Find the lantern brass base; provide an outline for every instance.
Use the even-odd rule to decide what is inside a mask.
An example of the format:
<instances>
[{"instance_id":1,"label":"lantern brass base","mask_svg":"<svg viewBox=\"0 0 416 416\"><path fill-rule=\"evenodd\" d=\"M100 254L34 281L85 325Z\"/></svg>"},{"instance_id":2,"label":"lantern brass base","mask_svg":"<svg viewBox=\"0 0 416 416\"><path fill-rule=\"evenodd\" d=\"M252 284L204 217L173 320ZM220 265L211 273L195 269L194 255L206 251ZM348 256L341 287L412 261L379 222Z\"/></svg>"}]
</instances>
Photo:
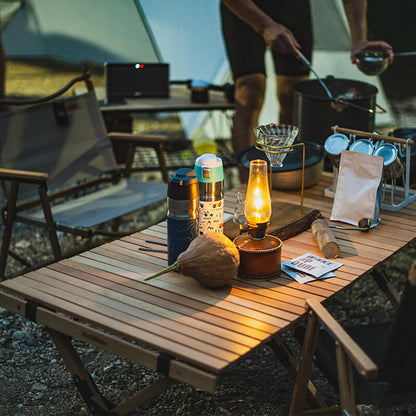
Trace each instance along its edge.
<instances>
[{"instance_id":1,"label":"lantern brass base","mask_svg":"<svg viewBox=\"0 0 416 416\"><path fill-rule=\"evenodd\" d=\"M281 253L282 241L276 237L271 235L265 235L264 239L254 239L248 234L244 234L235 238L233 242L239 250L240 258L240 264L237 276L248 279L261 279L263 280L270 279L277 276L281 270Z\"/></svg>"}]
</instances>

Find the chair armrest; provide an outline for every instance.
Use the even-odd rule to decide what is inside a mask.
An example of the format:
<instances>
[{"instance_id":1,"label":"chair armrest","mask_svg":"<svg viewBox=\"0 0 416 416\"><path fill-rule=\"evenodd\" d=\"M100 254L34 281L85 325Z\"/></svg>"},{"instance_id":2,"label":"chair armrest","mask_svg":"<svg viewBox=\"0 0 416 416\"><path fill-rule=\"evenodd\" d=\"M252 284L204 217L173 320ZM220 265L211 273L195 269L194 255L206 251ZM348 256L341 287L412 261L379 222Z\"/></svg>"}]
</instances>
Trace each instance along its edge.
<instances>
[{"instance_id":1,"label":"chair armrest","mask_svg":"<svg viewBox=\"0 0 416 416\"><path fill-rule=\"evenodd\" d=\"M410 267L410 268L408 276L408 280L410 285L412 286L416 286L416 261L413 261Z\"/></svg>"},{"instance_id":2,"label":"chair armrest","mask_svg":"<svg viewBox=\"0 0 416 416\"><path fill-rule=\"evenodd\" d=\"M132 144L143 145L147 144L149 145L153 145L166 142L168 141L168 136L164 135L144 134L127 133L115 132L111 132L107 135L111 140L125 142L131 142Z\"/></svg>"},{"instance_id":3,"label":"chair armrest","mask_svg":"<svg viewBox=\"0 0 416 416\"><path fill-rule=\"evenodd\" d=\"M306 300L306 306L310 308L315 313L319 320L333 337L338 341L360 374L367 380L373 380L377 378L378 374L378 367L371 359L339 324L335 319L325 308L320 302L314 299Z\"/></svg>"},{"instance_id":4,"label":"chair armrest","mask_svg":"<svg viewBox=\"0 0 416 416\"><path fill-rule=\"evenodd\" d=\"M26 171L10 169L6 169L0 168L0 178L6 180L10 180L15 179L23 181L31 182L35 181L36 182L46 182L48 179L48 173Z\"/></svg>"}]
</instances>

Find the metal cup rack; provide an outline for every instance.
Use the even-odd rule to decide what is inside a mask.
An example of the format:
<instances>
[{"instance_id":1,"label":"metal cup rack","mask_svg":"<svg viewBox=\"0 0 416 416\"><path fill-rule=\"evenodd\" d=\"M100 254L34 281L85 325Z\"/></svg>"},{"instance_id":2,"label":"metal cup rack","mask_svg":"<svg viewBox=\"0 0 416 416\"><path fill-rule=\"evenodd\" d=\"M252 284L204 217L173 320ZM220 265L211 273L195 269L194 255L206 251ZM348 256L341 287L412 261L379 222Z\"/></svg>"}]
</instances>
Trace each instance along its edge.
<instances>
[{"instance_id":1,"label":"metal cup rack","mask_svg":"<svg viewBox=\"0 0 416 416\"><path fill-rule=\"evenodd\" d=\"M411 147L415 145L415 141L411 138L405 139L373 133L350 129L335 126L331 128L336 133L342 133L349 136L350 144L355 141L357 136L372 139L376 142L382 141L406 148L405 149L404 171L401 175L402 185L398 185L395 176L383 175L381 186L382 186L381 208L390 211L397 211L415 200L416 200L416 192L410 190ZM334 181L331 187L325 189L325 195L331 197L335 196L336 182L338 174L338 169L334 166ZM398 158L400 157L398 152Z\"/></svg>"},{"instance_id":2,"label":"metal cup rack","mask_svg":"<svg viewBox=\"0 0 416 416\"><path fill-rule=\"evenodd\" d=\"M256 149L260 150L266 153L273 154L279 154L288 153L293 151L294 147L301 146L303 151L302 156L302 171L301 190L301 194L300 211L301 215L303 211L304 187L304 179L305 163L306 151L305 144L301 142L290 145L284 146L280 146L266 145L259 142L261 141L256 141L256 146L255 144ZM272 188L272 177L273 167L270 161L272 159L268 157L269 161L269 185L270 191Z\"/></svg>"}]
</instances>

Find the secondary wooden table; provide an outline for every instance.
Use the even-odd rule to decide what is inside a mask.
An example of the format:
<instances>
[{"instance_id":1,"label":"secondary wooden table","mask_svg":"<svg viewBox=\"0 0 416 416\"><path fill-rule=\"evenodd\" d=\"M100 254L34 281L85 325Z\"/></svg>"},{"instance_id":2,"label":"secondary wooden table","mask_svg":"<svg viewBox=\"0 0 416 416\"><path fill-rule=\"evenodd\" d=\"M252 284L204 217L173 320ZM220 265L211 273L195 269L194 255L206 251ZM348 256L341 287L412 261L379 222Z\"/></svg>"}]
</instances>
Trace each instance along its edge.
<instances>
[{"instance_id":1,"label":"secondary wooden table","mask_svg":"<svg viewBox=\"0 0 416 416\"><path fill-rule=\"evenodd\" d=\"M208 94L209 98L208 102L204 103L195 103L191 101L191 91L186 85L170 85L170 97L166 98L126 98L122 103L109 103L101 105L101 109L104 114L109 113L138 113L161 112L197 111L208 110L206 111L218 110L225 111L234 109L235 104L227 101L223 92L210 90ZM100 98L100 93L97 97Z\"/></svg>"},{"instance_id":2,"label":"secondary wooden table","mask_svg":"<svg viewBox=\"0 0 416 416\"><path fill-rule=\"evenodd\" d=\"M106 126L108 131L126 131L131 132L133 128L133 122L131 114L157 113L164 112L172 113L198 111L206 111L212 127L215 138L221 138L228 137L231 131L233 111L235 107L235 103L227 101L224 92L211 90L208 92L209 100L205 103L195 103L191 101L191 90L185 85L173 85L170 85L170 97L166 98L126 98L122 103L105 103L100 106ZM96 89L99 100L103 101L104 93L102 89ZM116 153L120 151L119 145L115 145L115 149ZM216 117L219 113L220 117Z\"/></svg>"},{"instance_id":3,"label":"secondary wooden table","mask_svg":"<svg viewBox=\"0 0 416 416\"><path fill-rule=\"evenodd\" d=\"M166 223L162 222L143 231L114 241L72 257L4 282L0 283L0 306L46 326L91 411L125 413L167 388L175 379L211 392L215 390L216 377L232 363L259 345L268 341L298 321L305 313L305 299L327 300L403 247L416 236L416 203L412 203L397 213L381 211L382 224L368 232L334 230L341 248L339 260L344 264L336 273L336 277L302 285L283 275L269 281L235 280L232 286L216 290L204 288L191 278L172 272L146 282L142 278L167 265L166 254L138 251L139 246L154 246L144 240L166 241ZM113 407L101 397L71 344L71 338L75 338L165 374L165 377L119 406ZM310 230L284 241L281 261L291 259L307 252L321 255ZM304 206L319 209L325 217L329 217L333 200L324 197L324 189L330 185L331 176L325 173L319 184L305 191ZM273 192L273 198L299 205L299 192ZM226 193L226 211L232 213L235 205L236 191Z\"/></svg>"}]
</instances>

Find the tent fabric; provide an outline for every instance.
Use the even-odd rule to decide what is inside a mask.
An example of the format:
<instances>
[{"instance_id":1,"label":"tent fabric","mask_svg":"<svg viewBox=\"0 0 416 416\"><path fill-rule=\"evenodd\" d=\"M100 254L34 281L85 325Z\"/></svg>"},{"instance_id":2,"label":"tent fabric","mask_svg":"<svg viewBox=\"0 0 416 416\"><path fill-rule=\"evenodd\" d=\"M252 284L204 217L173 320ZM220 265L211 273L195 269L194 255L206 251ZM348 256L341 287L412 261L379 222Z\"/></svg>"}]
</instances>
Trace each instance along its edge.
<instances>
[{"instance_id":1,"label":"tent fabric","mask_svg":"<svg viewBox=\"0 0 416 416\"><path fill-rule=\"evenodd\" d=\"M22 4L22 0L1 0L0 3L0 27L2 28L6 27L17 11L18 11Z\"/></svg>"},{"instance_id":2,"label":"tent fabric","mask_svg":"<svg viewBox=\"0 0 416 416\"><path fill-rule=\"evenodd\" d=\"M21 2L20 8L15 12L13 17L4 28L2 36L7 58L52 58L73 63L92 62L99 64L110 61L119 62L133 62L137 61L160 62L160 55L147 22L140 8L140 4L133 0L26 0ZM2 0L0 7L9 2Z\"/></svg>"},{"instance_id":3,"label":"tent fabric","mask_svg":"<svg viewBox=\"0 0 416 416\"><path fill-rule=\"evenodd\" d=\"M342 0L311 0L311 10L313 23L314 47L314 51L350 51L351 47L351 44L347 20L343 10Z\"/></svg>"}]
</instances>

